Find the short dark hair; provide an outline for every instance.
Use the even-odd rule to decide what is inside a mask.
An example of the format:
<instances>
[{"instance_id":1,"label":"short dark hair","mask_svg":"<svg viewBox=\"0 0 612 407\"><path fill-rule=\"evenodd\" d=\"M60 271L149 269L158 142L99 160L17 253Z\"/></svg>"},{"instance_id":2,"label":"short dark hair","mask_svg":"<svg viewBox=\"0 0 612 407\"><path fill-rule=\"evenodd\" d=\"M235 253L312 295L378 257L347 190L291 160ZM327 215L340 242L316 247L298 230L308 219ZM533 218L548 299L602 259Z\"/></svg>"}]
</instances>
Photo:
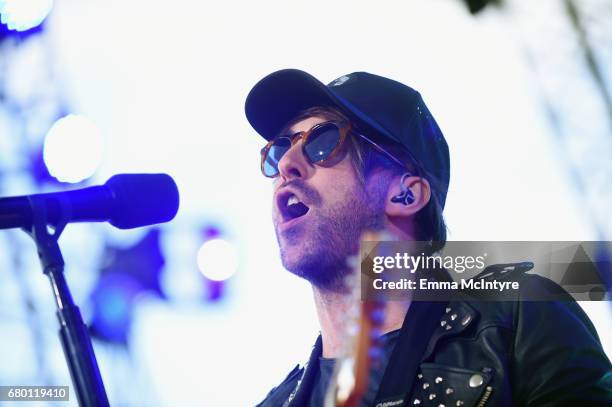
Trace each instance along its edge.
<instances>
[{"instance_id":1,"label":"short dark hair","mask_svg":"<svg viewBox=\"0 0 612 407\"><path fill-rule=\"evenodd\" d=\"M424 171L414 160L410 159L402 147L388 143L377 143L407 164L406 167L401 167L360 137L350 137L349 152L355 169L363 185L373 171L381 168L389 171L391 175L400 175L408 170L415 175L427 179L432 189L432 193L429 202L416 214L415 223L418 241L428 241L432 242L431 253L441 250L445 246L447 235L447 229L443 215L443 210L437 198L437 194L433 193L439 186L439 182L432 176ZM320 117L326 120L337 122L350 122L354 125L341 111L334 107L328 106L316 106L302 111L283 128L280 134L286 134L293 125L310 117ZM370 138L382 139L369 134L361 133ZM363 132L357 127L352 127L355 132Z\"/></svg>"}]
</instances>

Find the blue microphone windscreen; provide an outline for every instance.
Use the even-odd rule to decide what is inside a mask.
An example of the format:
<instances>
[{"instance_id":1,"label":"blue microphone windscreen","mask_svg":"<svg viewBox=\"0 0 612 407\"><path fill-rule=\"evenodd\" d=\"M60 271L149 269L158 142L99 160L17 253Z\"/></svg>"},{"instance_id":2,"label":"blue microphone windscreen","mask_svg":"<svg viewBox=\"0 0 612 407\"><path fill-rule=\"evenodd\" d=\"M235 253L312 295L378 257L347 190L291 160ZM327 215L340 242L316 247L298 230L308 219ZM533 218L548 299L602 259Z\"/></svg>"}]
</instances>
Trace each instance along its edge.
<instances>
[{"instance_id":1,"label":"blue microphone windscreen","mask_svg":"<svg viewBox=\"0 0 612 407\"><path fill-rule=\"evenodd\" d=\"M173 179L167 174L119 174L110 178L105 185L110 191L113 197L113 205L110 223L114 226L121 229L128 229L167 222L173 219L178 211L179 203L179 195L177 186Z\"/></svg>"}]
</instances>

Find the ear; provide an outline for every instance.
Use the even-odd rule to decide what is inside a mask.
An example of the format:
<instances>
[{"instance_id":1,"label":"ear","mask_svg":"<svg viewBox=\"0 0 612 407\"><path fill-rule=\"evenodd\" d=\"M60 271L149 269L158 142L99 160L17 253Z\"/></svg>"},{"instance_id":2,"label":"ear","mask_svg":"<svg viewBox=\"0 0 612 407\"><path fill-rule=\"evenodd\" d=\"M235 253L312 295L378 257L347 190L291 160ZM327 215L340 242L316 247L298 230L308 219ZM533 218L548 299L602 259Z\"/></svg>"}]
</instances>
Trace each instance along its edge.
<instances>
[{"instance_id":1,"label":"ear","mask_svg":"<svg viewBox=\"0 0 612 407\"><path fill-rule=\"evenodd\" d=\"M431 197L431 189L427 179L415 176L411 176L404 178L404 186L410 189L414 198L411 203L397 202L393 202L392 198L402 194L403 190L401 184L402 176L398 175L392 179L387 192L387 199L385 205L385 214L389 217L398 217L407 218L413 216L427 204Z\"/></svg>"}]
</instances>

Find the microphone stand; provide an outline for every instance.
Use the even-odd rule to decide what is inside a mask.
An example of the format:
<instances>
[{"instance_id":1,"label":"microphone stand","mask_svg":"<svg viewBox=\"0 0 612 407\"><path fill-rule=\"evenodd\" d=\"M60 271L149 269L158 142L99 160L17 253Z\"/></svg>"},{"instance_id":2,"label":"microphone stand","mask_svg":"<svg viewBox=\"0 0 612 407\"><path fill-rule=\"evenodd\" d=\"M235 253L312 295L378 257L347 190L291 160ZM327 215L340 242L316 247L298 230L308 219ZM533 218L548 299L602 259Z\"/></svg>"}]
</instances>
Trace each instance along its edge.
<instances>
[{"instance_id":1,"label":"microphone stand","mask_svg":"<svg viewBox=\"0 0 612 407\"><path fill-rule=\"evenodd\" d=\"M57 314L60 326L59 332L62 345L79 405L83 407L108 407L109 404L88 331L82 319L79 309L75 304L64 276L64 261L58 244L58 240L67 223L70 212L70 206L68 202L60 197L58 201L60 217L56 224L49 225L44 198L33 196L29 198L33 214L32 227L23 230L32 237L36 244L43 271L49 278L57 308Z\"/></svg>"}]
</instances>

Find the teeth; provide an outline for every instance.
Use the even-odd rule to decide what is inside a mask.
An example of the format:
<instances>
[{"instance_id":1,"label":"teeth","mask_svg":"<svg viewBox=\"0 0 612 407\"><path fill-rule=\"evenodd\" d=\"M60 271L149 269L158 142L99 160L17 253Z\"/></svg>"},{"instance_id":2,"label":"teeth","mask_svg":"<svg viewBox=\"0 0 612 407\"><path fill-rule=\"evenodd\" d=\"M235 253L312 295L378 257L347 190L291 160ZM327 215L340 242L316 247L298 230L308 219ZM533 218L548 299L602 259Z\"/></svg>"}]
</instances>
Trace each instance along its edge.
<instances>
[{"instance_id":1,"label":"teeth","mask_svg":"<svg viewBox=\"0 0 612 407\"><path fill-rule=\"evenodd\" d=\"M288 199L287 203L287 207L288 206L300 203L299 199L294 195L293 195Z\"/></svg>"}]
</instances>

